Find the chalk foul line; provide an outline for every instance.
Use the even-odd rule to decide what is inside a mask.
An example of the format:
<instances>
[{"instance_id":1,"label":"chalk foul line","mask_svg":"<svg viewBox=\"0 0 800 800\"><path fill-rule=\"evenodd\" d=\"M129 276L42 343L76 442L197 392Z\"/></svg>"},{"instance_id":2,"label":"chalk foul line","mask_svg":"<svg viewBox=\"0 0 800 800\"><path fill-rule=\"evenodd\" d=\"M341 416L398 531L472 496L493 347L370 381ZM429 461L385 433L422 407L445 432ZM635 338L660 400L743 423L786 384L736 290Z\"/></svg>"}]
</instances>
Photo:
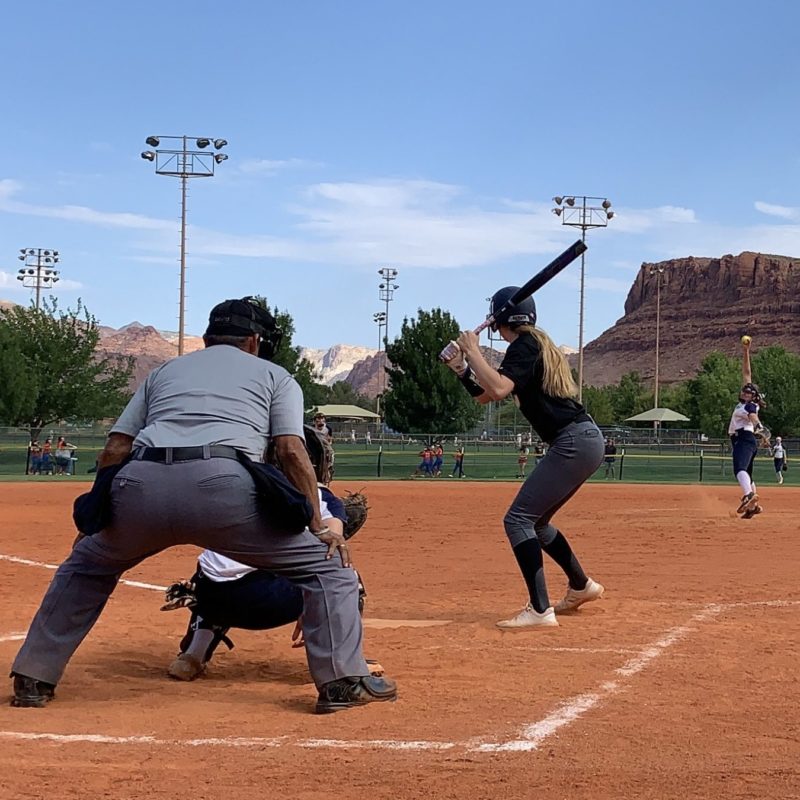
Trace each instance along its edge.
<instances>
[{"instance_id":1,"label":"chalk foul line","mask_svg":"<svg viewBox=\"0 0 800 800\"><path fill-rule=\"evenodd\" d=\"M34 566L50 570L57 570L60 565L51 564L27 559L5 554L0 554L0 561L4 561L29 566ZM128 586L162 592L168 587L147 583L124 579L120 579L118 583Z\"/></svg>"},{"instance_id":2,"label":"chalk foul line","mask_svg":"<svg viewBox=\"0 0 800 800\"><path fill-rule=\"evenodd\" d=\"M400 751L447 751L455 749L483 753L497 753L535 751L548 739L615 695L624 691L630 681L671 648L683 641L704 623L729 610L758 607L792 607L800 605L800 601L755 601L720 604L710 604L691 616L687 622L669 629L652 642L646 645L613 673L615 679L602 681L594 690L580 694L561 703L549 714L537 722L526 724L520 731L517 739L506 741L487 741L487 737L457 742L418 740L344 740L320 738L296 739L287 736L277 737L230 737L179 739L160 738L149 735L127 736L114 736L99 734L71 734L0 731L0 739L46 741L63 744L87 742L105 744L135 745L139 744L186 747L268 748L290 746L308 749L374 749Z\"/></svg>"}]
</instances>

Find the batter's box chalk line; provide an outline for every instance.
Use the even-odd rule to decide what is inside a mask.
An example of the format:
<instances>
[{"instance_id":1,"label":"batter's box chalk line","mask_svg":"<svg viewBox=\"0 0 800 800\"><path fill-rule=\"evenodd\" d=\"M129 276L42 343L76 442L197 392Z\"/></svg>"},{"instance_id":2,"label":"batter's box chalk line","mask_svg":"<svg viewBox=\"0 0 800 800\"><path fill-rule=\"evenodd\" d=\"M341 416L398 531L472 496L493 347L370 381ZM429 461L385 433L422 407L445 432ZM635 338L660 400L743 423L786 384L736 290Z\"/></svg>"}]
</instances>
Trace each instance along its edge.
<instances>
[{"instance_id":1,"label":"batter's box chalk line","mask_svg":"<svg viewBox=\"0 0 800 800\"><path fill-rule=\"evenodd\" d=\"M85 743L187 747L267 748L292 747L307 749L374 749L392 751L462 751L493 754L536 751L550 738L614 696L626 690L631 680L668 651L691 635L702 625L731 610L760 607L780 608L800 606L800 599L707 604L682 624L669 629L639 650L621 666L613 671L611 679L602 681L592 690L562 701L544 718L524 725L517 733L517 738L503 741L492 740L489 736L460 741L400 740L390 739L362 740L345 740L318 738L297 739L288 736L274 737L232 737L181 739L163 738L149 735L129 736L113 736L101 734L65 734L42 732L0 731L0 740L42 741L60 744ZM0 559L26 565L55 569L52 565L0 554ZM128 582L137 588L162 589L150 584Z\"/></svg>"}]
</instances>

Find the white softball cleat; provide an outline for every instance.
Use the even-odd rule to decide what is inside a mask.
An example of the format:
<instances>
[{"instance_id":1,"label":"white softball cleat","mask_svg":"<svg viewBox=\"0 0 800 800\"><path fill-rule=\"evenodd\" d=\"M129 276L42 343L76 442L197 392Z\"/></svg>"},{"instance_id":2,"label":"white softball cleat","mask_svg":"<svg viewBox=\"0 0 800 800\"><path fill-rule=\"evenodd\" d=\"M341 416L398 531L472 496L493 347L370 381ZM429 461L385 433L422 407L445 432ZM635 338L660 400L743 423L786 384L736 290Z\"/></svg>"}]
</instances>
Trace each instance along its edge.
<instances>
[{"instance_id":1,"label":"white softball cleat","mask_svg":"<svg viewBox=\"0 0 800 800\"><path fill-rule=\"evenodd\" d=\"M583 590L578 590L568 587L567 591L563 598L555 605L555 613L568 613L576 610L583 604L600 598L604 592L604 587L597 582L589 578L586 585Z\"/></svg>"},{"instance_id":2,"label":"white softball cleat","mask_svg":"<svg viewBox=\"0 0 800 800\"><path fill-rule=\"evenodd\" d=\"M517 615L512 618L506 620L502 620L496 623L497 627L506 630L512 630L536 627L548 627L559 626L555 614L554 610L551 606L541 613L535 611L529 602Z\"/></svg>"}]
</instances>

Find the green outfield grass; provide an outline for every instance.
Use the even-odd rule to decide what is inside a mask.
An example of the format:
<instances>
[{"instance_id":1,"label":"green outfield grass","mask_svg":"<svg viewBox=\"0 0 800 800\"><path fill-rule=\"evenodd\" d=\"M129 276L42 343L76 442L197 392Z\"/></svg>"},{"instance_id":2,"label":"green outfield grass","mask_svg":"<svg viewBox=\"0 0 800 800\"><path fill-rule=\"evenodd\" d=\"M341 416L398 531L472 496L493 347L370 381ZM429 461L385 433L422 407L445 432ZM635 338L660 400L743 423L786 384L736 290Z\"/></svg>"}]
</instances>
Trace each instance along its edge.
<instances>
[{"instance_id":1,"label":"green outfield grass","mask_svg":"<svg viewBox=\"0 0 800 800\"><path fill-rule=\"evenodd\" d=\"M672 452L643 445L626 447L626 454L618 453L615 465L615 479L628 483L700 483L700 451L690 445L684 446L684 452ZM335 475L337 479L356 481L411 479L420 461L417 443L384 447L379 456L379 445L336 445ZM104 438L100 435L83 438L81 442L69 439L79 446L74 476L25 476L27 445L17 442L0 444L0 480L67 481L92 481L94 476L88 472L104 442ZM480 444L480 449L467 449L464 461L465 480L494 481L515 481L517 473L517 452L513 444ZM727 483L734 482L730 454L721 454L718 447L713 455L703 454L702 483ZM767 455L758 455L754 475L756 482L763 485L775 483L773 460ZM791 461L784 477L786 485L800 485L800 461L797 470ZM447 482L454 465L452 454L447 452L439 481ZM604 463L590 480L606 482ZM531 454L525 474L535 468L535 458ZM433 480L419 475L416 480Z\"/></svg>"}]
</instances>

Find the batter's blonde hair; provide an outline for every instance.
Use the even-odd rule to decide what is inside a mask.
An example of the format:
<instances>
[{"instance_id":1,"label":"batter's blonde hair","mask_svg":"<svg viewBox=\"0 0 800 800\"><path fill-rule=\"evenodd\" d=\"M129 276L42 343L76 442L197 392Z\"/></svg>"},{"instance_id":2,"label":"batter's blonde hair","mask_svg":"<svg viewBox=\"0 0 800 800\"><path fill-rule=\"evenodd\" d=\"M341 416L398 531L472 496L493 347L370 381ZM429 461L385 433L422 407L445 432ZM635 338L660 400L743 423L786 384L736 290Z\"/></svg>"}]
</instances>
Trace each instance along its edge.
<instances>
[{"instance_id":1,"label":"batter's blonde hair","mask_svg":"<svg viewBox=\"0 0 800 800\"><path fill-rule=\"evenodd\" d=\"M543 376L542 387L545 394L553 397L567 399L577 396L578 390L566 357L544 330L526 324L513 328L517 333L528 333L536 339L540 349L543 365Z\"/></svg>"}]
</instances>

